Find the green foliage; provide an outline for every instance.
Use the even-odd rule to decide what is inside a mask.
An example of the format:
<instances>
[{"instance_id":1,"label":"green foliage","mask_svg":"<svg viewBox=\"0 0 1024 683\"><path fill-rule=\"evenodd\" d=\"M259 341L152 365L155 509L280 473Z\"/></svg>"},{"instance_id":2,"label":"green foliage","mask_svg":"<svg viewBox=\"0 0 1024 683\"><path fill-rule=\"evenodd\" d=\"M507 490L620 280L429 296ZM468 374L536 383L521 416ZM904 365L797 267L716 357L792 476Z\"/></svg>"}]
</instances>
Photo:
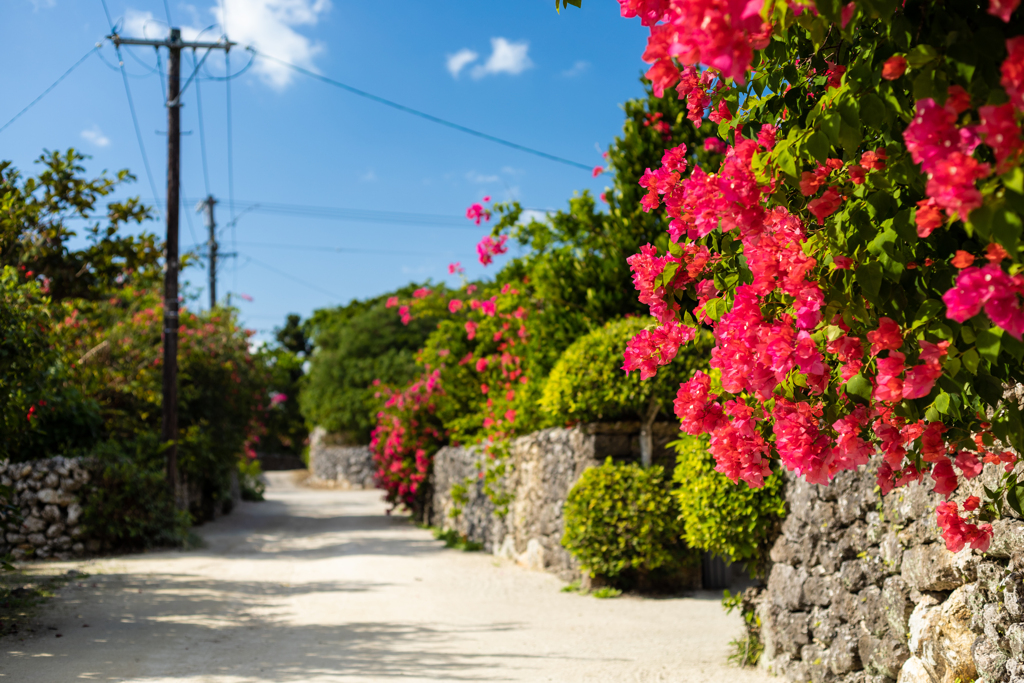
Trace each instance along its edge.
<instances>
[{"instance_id":1,"label":"green foliage","mask_svg":"<svg viewBox=\"0 0 1024 683\"><path fill-rule=\"evenodd\" d=\"M593 597L599 599L609 599L621 596L623 590L607 586L603 586L589 592L588 594Z\"/></svg>"},{"instance_id":2,"label":"green foliage","mask_svg":"<svg viewBox=\"0 0 1024 683\"><path fill-rule=\"evenodd\" d=\"M672 403L681 382L687 380L695 370L705 368L712 340L706 336L683 348L675 361L649 380L641 381L638 371L628 375L622 370L623 354L628 341L650 323L650 319L632 317L612 321L577 340L562 355L545 381L540 406L549 425L581 422L627 420L643 418L652 400L659 406L662 414L672 415Z\"/></svg>"},{"instance_id":3,"label":"green foliage","mask_svg":"<svg viewBox=\"0 0 1024 683\"><path fill-rule=\"evenodd\" d=\"M266 368L269 374L268 395L271 403L263 416L264 432L255 448L260 452L301 454L308 438L308 430L302 415L300 407L301 388L304 377L303 369L304 357L284 347L261 349L258 355L258 362Z\"/></svg>"},{"instance_id":4,"label":"green foliage","mask_svg":"<svg viewBox=\"0 0 1024 683\"><path fill-rule=\"evenodd\" d=\"M99 463L83 506L83 524L90 537L100 541L111 549L126 550L138 550L159 546L184 544L190 523L189 513L175 509L173 497L163 469L162 449L155 438L143 436L129 447L125 443L105 442L93 452Z\"/></svg>"},{"instance_id":5,"label":"green foliage","mask_svg":"<svg viewBox=\"0 0 1024 683\"><path fill-rule=\"evenodd\" d=\"M380 405L372 385L375 379L392 386L399 386L413 379L418 373L414 356L438 321L431 317L416 318L407 326L402 324L395 310L386 308L388 294L366 301L354 301L346 306L316 311L306 325L314 347L310 360L311 364L299 398L301 411L310 426L323 426L329 432L348 434L354 442L367 443ZM410 285L397 292L408 297L416 286Z\"/></svg>"},{"instance_id":6,"label":"green foliage","mask_svg":"<svg viewBox=\"0 0 1024 683\"><path fill-rule=\"evenodd\" d=\"M745 563L754 571L763 566L779 524L786 514L782 475L774 474L766 479L764 488L752 489L744 484L734 484L728 478L714 470L715 462L703 439L685 436L671 444L677 451L677 462L673 477L676 487L673 494L677 500L685 530L685 540L689 546L710 552L733 562Z\"/></svg>"},{"instance_id":7,"label":"green foliage","mask_svg":"<svg viewBox=\"0 0 1024 683\"><path fill-rule=\"evenodd\" d=\"M266 488L265 484L259 479L262 474L262 470L259 460L242 458L238 460L238 475L242 500L254 502L263 501Z\"/></svg>"},{"instance_id":8,"label":"green foliage","mask_svg":"<svg viewBox=\"0 0 1024 683\"><path fill-rule=\"evenodd\" d=\"M565 531L562 543L590 575L602 577L622 585L635 581L641 584L657 570L670 570L684 562L685 548L680 539L683 529L677 505L665 482L663 468L656 466L645 469L634 463L616 464L609 457L603 465L587 469L569 493L564 509Z\"/></svg>"},{"instance_id":9,"label":"green foliage","mask_svg":"<svg viewBox=\"0 0 1024 683\"><path fill-rule=\"evenodd\" d=\"M744 625L746 632L742 637L731 640L729 644L730 654L726 657L729 662L739 667L751 667L756 666L764 650L764 646L760 638L760 631L761 623L752 604L746 601L743 593L732 594L726 589L723 593L722 605L728 615L738 608L744 620Z\"/></svg>"},{"instance_id":10,"label":"green foliage","mask_svg":"<svg viewBox=\"0 0 1024 683\"><path fill-rule=\"evenodd\" d=\"M434 538L444 542L446 548L452 548L468 552L474 552L483 550L483 544L469 540L466 536L461 534L453 529L431 528Z\"/></svg>"}]
</instances>

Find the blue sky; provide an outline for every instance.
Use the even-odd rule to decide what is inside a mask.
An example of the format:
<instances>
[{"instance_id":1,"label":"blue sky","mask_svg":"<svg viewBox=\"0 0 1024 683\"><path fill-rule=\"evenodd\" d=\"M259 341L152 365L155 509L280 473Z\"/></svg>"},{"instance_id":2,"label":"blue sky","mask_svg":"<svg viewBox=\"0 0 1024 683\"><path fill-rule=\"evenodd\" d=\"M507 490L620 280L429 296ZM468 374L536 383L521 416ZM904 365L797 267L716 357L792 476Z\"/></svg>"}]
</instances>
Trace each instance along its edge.
<instances>
[{"instance_id":1,"label":"blue sky","mask_svg":"<svg viewBox=\"0 0 1024 683\"><path fill-rule=\"evenodd\" d=\"M460 133L368 101L258 58L250 69L231 82L235 213L254 203L263 203L220 232L222 250L240 254L221 263L219 290L248 294L254 301L235 300L247 325L266 334L291 311L308 316L314 309L378 294L413 280L446 280L448 262L461 261L471 278L487 273L475 260L475 244L485 231L463 218L466 206L486 195L541 210L563 207L575 190L602 191L608 179ZM601 152L622 128L621 102L639 95L645 32L638 22L621 19L616 0L591 0L556 14L551 0L519 0L506 2L397 0L382 3L347 0L167 0L172 18L187 34L224 22L231 39L372 93L488 133L588 165L601 164ZM75 147L92 156L86 165L90 173L129 167L139 178L125 193L153 200L113 50L108 42L94 55L29 112L0 134L0 156L30 174L41 150ZM6 0L0 23L0 57L8 66L0 80L0 125L6 122L109 32L100 0ZM164 193L166 112L153 48L122 48L143 139L158 194ZM221 227L230 222L225 82L201 79L200 86L210 192L222 202L216 210ZM183 98L182 185L189 200L206 195L195 86ZM164 36L167 20L163 0L106 0L124 35ZM180 222L183 248L205 239L202 217ZM205 271L192 267L182 275L205 307ZM402 223L380 221L378 211L449 217ZM332 207L356 211L330 214L347 220L298 213L291 207ZM224 75L224 60L214 55L205 74ZM232 51L232 72L248 63L248 53ZM163 235L164 224L152 221L146 228ZM269 212L271 205L286 205L286 211ZM220 35L216 25L204 37Z\"/></svg>"}]
</instances>

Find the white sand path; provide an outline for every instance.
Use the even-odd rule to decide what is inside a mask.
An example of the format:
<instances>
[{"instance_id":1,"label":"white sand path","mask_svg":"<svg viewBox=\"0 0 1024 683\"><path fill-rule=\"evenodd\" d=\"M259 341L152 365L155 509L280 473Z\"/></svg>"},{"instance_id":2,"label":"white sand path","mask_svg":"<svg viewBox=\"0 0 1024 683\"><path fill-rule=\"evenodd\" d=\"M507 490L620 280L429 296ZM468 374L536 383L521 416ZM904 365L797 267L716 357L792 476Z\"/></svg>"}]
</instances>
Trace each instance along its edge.
<instances>
[{"instance_id":1,"label":"white sand path","mask_svg":"<svg viewBox=\"0 0 1024 683\"><path fill-rule=\"evenodd\" d=\"M71 583L40 612L36 634L0 639L0 680L34 683L93 681L241 683L274 682L480 681L635 682L659 681L752 683L775 680L759 672L726 665L727 642L741 633L740 617L723 613L717 592L672 599L616 598L607 601L559 591L563 584L551 574L529 571L488 555L450 550L402 517L387 517L378 491L313 491L292 486L286 473L274 473L265 503L245 503L231 515L199 529L209 547L191 552L167 551L80 563L46 565L56 571L75 566L93 575Z\"/></svg>"}]
</instances>

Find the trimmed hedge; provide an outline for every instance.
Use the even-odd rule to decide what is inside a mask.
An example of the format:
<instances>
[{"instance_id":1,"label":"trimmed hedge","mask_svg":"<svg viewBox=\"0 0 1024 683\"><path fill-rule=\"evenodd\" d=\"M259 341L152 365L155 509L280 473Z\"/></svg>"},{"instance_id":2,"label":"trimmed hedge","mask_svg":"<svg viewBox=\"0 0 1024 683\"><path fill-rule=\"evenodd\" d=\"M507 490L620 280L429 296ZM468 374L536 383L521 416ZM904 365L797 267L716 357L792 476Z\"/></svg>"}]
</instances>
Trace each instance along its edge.
<instances>
[{"instance_id":1,"label":"trimmed hedge","mask_svg":"<svg viewBox=\"0 0 1024 683\"><path fill-rule=\"evenodd\" d=\"M766 478L764 488L753 489L744 484L734 484L725 476L715 471L715 462L703 438L685 436L669 445L677 450L677 462L673 477L675 485L674 496L681 511L685 540L689 546L707 551L731 561L745 564L753 572L760 571L786 511L782 476L777 473Z\"/></svg>"},{"instance_id":2,"label":"trimmed hedge","mask_svg":"<svg viewBox=\"0 0 1024 683\"><path fill-rule=\"evenodd\" d=\"M666 481L663 468L656 466L644 469L635 463L616 464L609 457L602 466L587 469L569 493L564 509L565 530L562 543L592 577L601 577L619 585L649 584L655 571L668 574L686 563L686 549L680 538L683 530L678 507Z\"/></svg>"}]
</instances>

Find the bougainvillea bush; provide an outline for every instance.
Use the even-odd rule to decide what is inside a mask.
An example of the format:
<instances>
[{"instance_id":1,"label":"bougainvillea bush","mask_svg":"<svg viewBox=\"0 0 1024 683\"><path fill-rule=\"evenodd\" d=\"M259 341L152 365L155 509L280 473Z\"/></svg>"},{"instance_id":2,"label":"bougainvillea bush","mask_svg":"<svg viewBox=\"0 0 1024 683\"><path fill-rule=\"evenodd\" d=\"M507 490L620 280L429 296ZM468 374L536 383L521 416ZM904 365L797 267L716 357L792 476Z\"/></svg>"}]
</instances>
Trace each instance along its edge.
<instances>
[{"instance_id":1,"label":"bougainvillea bush","mask_svg":"<svg viewBox=\"0 0 1024 683\"><path fill-rule=\"evenodd\" d=\"M695 124L716 123L724 154L721 163L697 162L687 146L667 145L661 162L643 175L644 207L669 218L667 250L648 245L629 259L635 286L659 324L636 335L626 353L626 369L653 377L704 324L715 334L710 373L698 372L679 389L674 408L686 433L706 435L719 473L762 487L773 458L813 483L827 484L837 471L863 466L878 448L885 458L876 476L883 493L915 481L933 481L936 492L949 495L989 463L1007 468L1002 487L987 499L940 503L937 517L949 550L988 547L1002 495L1019 511L1014 455L1003 447L1024 448L1020 406L1002 399L1005 386L1024 380L1020 213L1024 206L1020 119L1024 108L1024 29L1014 0L932 2L884 0L829 1L620 0L622 15L637 19L651 33L645 55L655 94L678 93Z\"/></svg>"}]
</instances>

